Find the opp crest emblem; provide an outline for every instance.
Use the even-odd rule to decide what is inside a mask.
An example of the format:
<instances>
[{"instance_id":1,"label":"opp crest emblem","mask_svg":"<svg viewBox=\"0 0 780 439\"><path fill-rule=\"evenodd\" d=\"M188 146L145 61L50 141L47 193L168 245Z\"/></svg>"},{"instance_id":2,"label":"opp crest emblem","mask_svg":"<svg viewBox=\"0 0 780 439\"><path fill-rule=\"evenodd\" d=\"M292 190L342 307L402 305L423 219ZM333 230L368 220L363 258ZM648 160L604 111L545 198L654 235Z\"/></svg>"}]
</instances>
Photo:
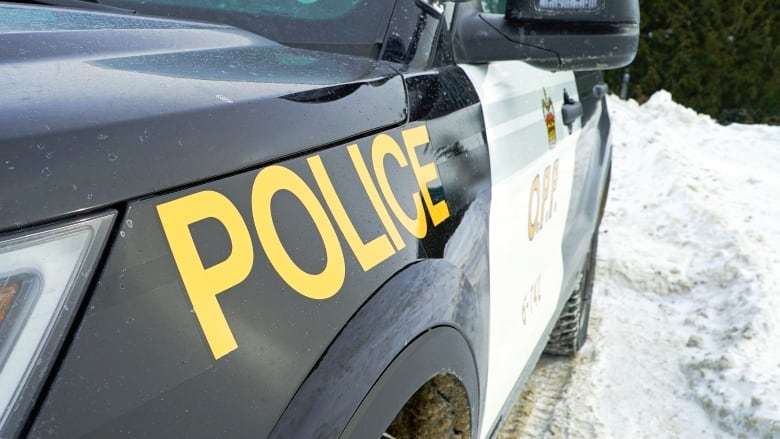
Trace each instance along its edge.
<instances>
[{"instance_id":1,"label":"opp crest emblem","mask_svg":"<svg viewBox=\"0 0 780 439\"><path fill-rule=\"evenodd\" d=\"M552 150L556 143L556 135L555 112L552 99L548 95L546 89L543 88L542 110L546 126L549 146Z\"/></svg>"}]
</instances>

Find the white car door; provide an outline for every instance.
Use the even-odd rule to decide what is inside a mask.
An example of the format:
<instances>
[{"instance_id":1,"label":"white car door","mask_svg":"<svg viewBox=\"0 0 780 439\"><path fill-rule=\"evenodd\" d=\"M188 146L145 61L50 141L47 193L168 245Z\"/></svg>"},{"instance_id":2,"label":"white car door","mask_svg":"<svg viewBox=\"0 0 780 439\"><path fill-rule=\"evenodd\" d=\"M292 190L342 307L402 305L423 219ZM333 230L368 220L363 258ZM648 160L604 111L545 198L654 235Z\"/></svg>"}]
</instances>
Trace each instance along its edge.
<instances>
[{"instance_id":1,"label":"white car door","mask_svg":"<svg viewBox=\"0 0 780 439\"><path fill-rule=\"evenodd\" d=\"M507 61L478 65L461 65L475 86L482 103L489 147L492 185L489 232L490 287L490 327L488 381L481 438L487 435L549 323L556 318L556 309L560 299L563 276L562 242L568 206L571 195L576 143L579 135L579 119L572 126L572 133L563 122L561 112L565 92L572 100L579 100L573 72L552 73L535 68L519 61Z\"/></svg>"}]
</instances>

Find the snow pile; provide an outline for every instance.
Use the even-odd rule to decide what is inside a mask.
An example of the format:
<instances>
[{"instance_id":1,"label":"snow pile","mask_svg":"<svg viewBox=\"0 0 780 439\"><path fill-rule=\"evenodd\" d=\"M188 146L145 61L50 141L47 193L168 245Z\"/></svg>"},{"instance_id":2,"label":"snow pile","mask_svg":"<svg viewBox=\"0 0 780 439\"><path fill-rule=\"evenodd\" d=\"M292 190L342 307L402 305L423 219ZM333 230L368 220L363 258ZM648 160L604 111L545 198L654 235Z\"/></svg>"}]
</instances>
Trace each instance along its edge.
<instances>
[{"instance_id":1,"label":"snow pile","mask_svg":"<svg viewBox=\"0 0 780 439\"><path fill-rule=\"evenodd\" d=\"M780 168L780 127L735 125L725 126L674 103L669 92L657 92L645 105L609 98L614 150L612 185L601 232L598 265L589 342L575 360L572 375L550 423L549 434L576 437L780 437Z\"/></svg>"}]
</instances>

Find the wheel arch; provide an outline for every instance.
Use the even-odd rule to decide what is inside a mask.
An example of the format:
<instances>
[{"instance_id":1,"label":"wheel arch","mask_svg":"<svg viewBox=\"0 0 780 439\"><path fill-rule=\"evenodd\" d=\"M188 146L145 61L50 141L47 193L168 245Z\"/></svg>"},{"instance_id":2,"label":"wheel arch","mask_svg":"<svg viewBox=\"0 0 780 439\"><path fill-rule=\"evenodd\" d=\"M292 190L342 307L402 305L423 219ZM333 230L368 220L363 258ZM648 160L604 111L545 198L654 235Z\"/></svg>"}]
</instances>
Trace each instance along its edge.
<instances>
[{"instance_id":1,"label":"wheel arch","mask_svg":"<svg viewBox=\"0 0 780 439\"><path fill-rule=\"evenodd\" d=\"M488 334L488 297L476 293L460 270L447 260L436 259L422 261L407 267L389 280L369 299L344 327L300 386L277 423L270 437L275 438L290 437L337 438L348 428L355 432L362 431L361 416L374 416L363 403L375 401L380 389L383 397L397 401L406 397L395 410L400 409L418 388L438 373L453 373L463 384L468 394L473 432L477 431L484 395ZM383 415L393 419L395 412Z\"/></svg>"},{"instance_id":2,"label":"wheel arch","mask_svg":"<svg viewBox=\"0 0 780 439\"><path fill-rule=\"evenodd\" d=\"M442 387L457 387L447 392L448 396L443 396L449 401L458 390L464 391L466 409L470 414L469 428L463 429L471 432L472 436L478 432L479 410L478 394L479 388L475 363L471 357L469 347L462 335L455 329L449 326L439 326L430 330L416 339L413 343L406 347L382 374L366 396L341 435L342 438L357 438L380 437L396 416L419 390L433 382L440 383L434 391L442 392ZM429 419L439 424L443 419ZM443 377L450 377L450 380L439 380ZM415 409L423 409L420 404Z\"/></svg>"}]
</instances>

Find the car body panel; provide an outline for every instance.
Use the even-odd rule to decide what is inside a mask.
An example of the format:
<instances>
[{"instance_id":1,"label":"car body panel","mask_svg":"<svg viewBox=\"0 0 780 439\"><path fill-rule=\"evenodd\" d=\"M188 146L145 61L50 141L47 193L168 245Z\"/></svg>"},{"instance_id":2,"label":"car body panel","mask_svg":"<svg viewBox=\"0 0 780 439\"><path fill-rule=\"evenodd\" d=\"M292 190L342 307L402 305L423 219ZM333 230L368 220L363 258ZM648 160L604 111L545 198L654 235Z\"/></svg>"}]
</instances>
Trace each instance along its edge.
<instances>
[{"instance_id":1,"label":"car body panel","mask_svg":"<svg viewBox=\"0 0 780 439\"><path fill-rule=\"evenodd\" d=\"M431 255L452 259L451 265L482 294L486 307L488 284L484 275L487 264L486 241L470 234L486 232L489 179L487 151L479 112L474 107L477 98L453 100L439 92L441 103L410 124L349 143L180 191L130 203L103 273L65 359L30 436L110 436L126 430L145 435L189 434L194 436L239 435L248 429L264 436L326 349L354 313L384 282L407 266ZM161 206L178 209L182 201L210 193L223 195L240 215L249 240L237 239L224 215L232 207L206 203L204 217L187 225L203 268L229 264L238 248L247 247L252 259L247 277L218 295L219 310L238 346L229 351L213 355L203 319L211 310L199 311L186 280L189 275L173 255L176 237L162 226L166 217ZM277 267L269 242L274 239L259 217L260 192L274 190L270 212L277 236L296 265L309 274L329 271L330 262L345 264L341 287L326 298L314 301ZM389 253L373 267L363 267L335 212L340 202L362 242L385 242ZM262 180L268 171L284 169L299 177L316 197L315 205L276 186L278 179ZM388 211L401 242L395 242L368 195L372 187L385 203L394 196L403 212ZM417 87L437 88L466 79L458 70L409 79ZM315 162L321 164L339 200L327 199L323 182L314 176ZM429 140L410 149L409 134L426 132ZM418 170L427 165L436 175L420 187ZM449 209L434 222L431 207L443 204ZM417 218L415 236L398 218ZM375 152L389 143L393 154L375 159ZM371 179L365 184L358 172L362 161ZM385 193L379 169L386 173L390 192ZM167 411L171 406L181 409L174 420ZM311 214L319 208L329 211L325 218ZM338 242L327 241L328 232L337 234ZM480 209L469 209L481 195ZM426 209L415 214L415 200ZM239 407L230 401L245 401ZM476 348L486 350L484 341Z\"/></svg>"},{"instance_id":2,"label":"car body panel","mask_svg":"<svg viewBox=\"0 0 780 439\"><path fill-rule=\"evenodd\" d=\"M569 132L554 112L564 104L564 90L570 90L570 97L577 99L574 75L570 72L549 73L520 62L511 61L480 65L462 65L476 86L482 103L491 158L490 265L491 300L489 365L485 414L486 419L497 419L517 379L532 356L538 340L544 340L548 323L558 315L564 272L561 242L567 220L566 216L571 194L575 152L579 131L578 127ZM492 430L492 424L484 423L481 435L485 436ZM526 81L515 81L522 76Z\"/></svg>"},{"instance_id":3,"label":"car body panel","mask_svg":"<svg viewBox=\"0 0 780 439\"><path fill-rule=\"evenodd\" d=\"M288 48L252 34L225 26L37 7L0 7L4 90L0 118L0 150L3 154L0 191L0 230L38 222L198 182L401 123L406 117L403 83L393 70L368 59ZM377 100L383 102L382 111L374 111Z\"/></svg>"}]
</instances>

